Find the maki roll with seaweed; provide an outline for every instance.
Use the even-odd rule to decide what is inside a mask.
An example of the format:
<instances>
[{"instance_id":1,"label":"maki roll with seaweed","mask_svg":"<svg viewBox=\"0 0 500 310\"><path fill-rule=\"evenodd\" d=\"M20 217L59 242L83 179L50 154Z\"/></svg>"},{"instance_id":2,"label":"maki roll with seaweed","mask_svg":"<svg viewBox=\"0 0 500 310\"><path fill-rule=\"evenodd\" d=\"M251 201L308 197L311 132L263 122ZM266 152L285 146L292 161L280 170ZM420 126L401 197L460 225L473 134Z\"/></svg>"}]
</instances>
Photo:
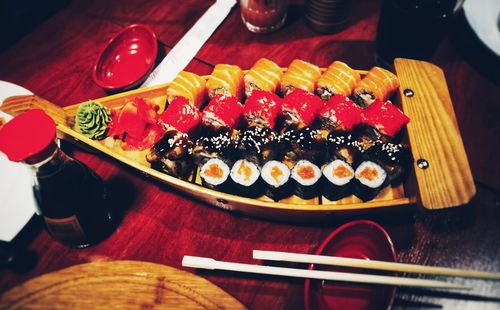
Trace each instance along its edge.
<instances>
[{"instance_id":1,"label":"maki roll with seaweed","mask_svg":"<svg viewBox=\"0 0 500 310\"><path fill-rule=\"evenodd\" d=\"M408 147L401 144L387 143L382 144L377 144L372 147L366 152L365 157L368 158L382 166L387 173L388 181L391 184L397 184L404 180L407 174L412 161L411 154Z\"/></svg>"},{"instance_id":2,"label":"maki roll with seaweed","mask_svg":"<svg viewBox=\"0 0 500 310\"><path fill-rule=\"evenodd\" d=\"M312 162L316 164L321 165L324 159L325 151L325 139L323 135L323 131L306 127L305 127L299 130L292 130L286 132L280 136L280 147L282 147L282 153L285 154L285 161L294 163L300 159L304 159Z\"/></svg>"},{"instance_id":3,"label":"maki roll with seaweed","mask_svg":"<svg viewBox=\"0 0 500 310\"><path fill-rule=\"evenodd\" d=\"M262 191L263 187L260 180L260 171L256 164L245 159L240 159L235 162L231 169L230 174L231 178L233 182L233 188L236 194L243 196L254 198L262 195Z\"/></svg>"},{"instance_id":4,"label":"maki roll with seaweed","mask_svg":"<svg viewBox=\"0 0 500 310\"><path fill-rule=\"evenodd\" d=\"M238 141L238 153L240 158L244 158L260 166L266 161L276 158L278 154L278 147L277 143L278 141L276 133L268 127L262 127L254 125L241 132Z\"/></svg>"},{"instance_id":5,"label":"maki roll with seaweed","mask_svg":"<svg viewBox=\"0 0 500 310\"><path fill-rule=\"evenodd\" d=\"M319 195L319 188L318 184L321 177L321 171L319 167L311 162L306 160L299 160L295 165L292 170L291 176L295 183L295 194L300 197L304 199L310 199Z\"/></svg>"},{"instance_id":6,"label":"maki roll with seaweed","mask_svg":"<svg viewBox=\"0 0 500 310\"><path fill-rule=\"evenodd\" d=\"M155 143L146 156L147 161L151 163L151 167L156 170L161 171L173 176L183 179L187 179L191 174L194 167L191 155L193 144L187 134L182 133L172 127L170 130L167 130L159 141Z\"/></svg>"},{"instance_id":7,"label":"maki roll with seaweed","mask_svg":"<svg viewBox=\"0 0 500 310\"><path fill-rule=\"evenodd\" d=\"M323 196L332 201L340 199L351 194L351 182L354 177L354 172L353 168L349 164L342 160L338 159L332 161L323 167L322 172L321 187Z\"/></svg>"},{"instance_id":8,"label":"maki roll with seaweed","mask_svg":"<svg viewBox=\"0 0 500 310\"><path fill-rule=\"evenodd\" d=\"M261 178L263 179L265 188L265 195L269 197L275 201L291 196L293 193L293 184L290 179L291 172L288 166L278 161L272 160L265 163L261 171Z\"/></svg>"},{"instance_id":9,"label":"maki roll with seaweed","mask_svg":"<svg viewBox=\"0 0 500 310\"><path fill-rule=\"evenodd\" d=\"M354 140L353 136L350 132L344 131L332 131L328 136L326 141L327 149L327 155L329 159L340 159L352 166L355 162L359 154L363 152L363 149L358 141Z\"/></svg>"},{"instance_id":10,"label":"maki roll with seaweed","mask_svg":"<svg viewBox=\"0 0 500 310\"><path fill-rule=\"evenodd\" d=\"M220 127L213 132L209 132L205 135L197 139L192 151L193 158L196 164L201 165L210 159L217 158L222 160L229 164L233 162L236 155L239 137L239 131L225 127Z\"/></svg>"},{"instance_id":11,"label":"maki roll with seaweed","mask_svg":"<svg viewBox=\"0 0 500 310\"><path fill-rule=\"evenodd\" d=\"M381 190L388 184L387 174L383 167L375 162L370 160L365 160L360 163L357 167L354 174L353 187L353 193L360 199L364 201L370 200L376 197Z\"/></svg>"},{"instance_id":12,"label":"maki roll with seaweed","mask_svg":"<svg viewBox=\"0 0 500 310\"><path fill-rule=\"evenodd\" d=\"M205 162L200 168L200 177L202 181L202 185L209 188L216 190L223 191L228 191L230 182L229 179L230 169L228 165L223 161L217 158L212 158Z\"/></svg>"}]
</instances>

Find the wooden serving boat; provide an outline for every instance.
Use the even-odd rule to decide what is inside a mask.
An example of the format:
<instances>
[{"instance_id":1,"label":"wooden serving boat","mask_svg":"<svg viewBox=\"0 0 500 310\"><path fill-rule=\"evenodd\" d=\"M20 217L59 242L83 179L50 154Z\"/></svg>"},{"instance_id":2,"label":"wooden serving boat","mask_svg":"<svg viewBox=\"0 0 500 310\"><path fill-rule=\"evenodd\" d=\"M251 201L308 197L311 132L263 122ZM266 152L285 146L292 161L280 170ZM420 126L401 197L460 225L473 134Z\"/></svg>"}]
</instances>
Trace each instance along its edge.
<instances>
[{"instance_id":1,"label":"wooden serving boat","mask_svg":"<svg viewBox=\"0 0 500 310\"><path fill-rule=\"evenodd\" d=\"M376 198L364 203L353 195L337 201L330 201L323 197L316 197L307 201L295 196L275 202L266 197L253 199L220 192L202 187L198 176L188 182L152 169L145 158L146 151L126 151L102 141L91 140L72 129L77 108L80 103L62 108L36 96L21 96L8 98L0 108L7 113L14 115L32 108L42 108L57 122L58 138L85 144L110 156L158 180L176 188L210 205L254 216L277 220L304 221L323 219L329 215L368 211L377 209L418 205L427 209L439 209L467 204L475 194L476 190L457 123L445 78L442 70L434 65L426 62L406 59L396 59L394 65L400 83L400 87L394 103L400 107L411 120L404 132L405 140L409 143L414 160L413 168L405 183L395 187L386 187ZM117 108L122 106L134 97L143 97L161 106L165 105L167 84L157 86L143 88L106 97L93 99L110 108Z\"/></svg>"}]
</instances>

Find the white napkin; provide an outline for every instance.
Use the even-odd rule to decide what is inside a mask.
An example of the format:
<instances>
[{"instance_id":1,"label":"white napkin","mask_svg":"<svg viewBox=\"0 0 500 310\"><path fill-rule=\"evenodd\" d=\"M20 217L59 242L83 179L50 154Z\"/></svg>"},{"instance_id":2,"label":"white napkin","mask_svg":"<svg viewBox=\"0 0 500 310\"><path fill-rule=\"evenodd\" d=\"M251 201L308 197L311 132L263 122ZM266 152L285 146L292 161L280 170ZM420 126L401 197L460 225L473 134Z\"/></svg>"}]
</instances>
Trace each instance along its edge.
<instances>
[{"instance_id":1,"label":"white napkin","mask_svg":"<svg viewBox=\"0 0 500 310\"><path fill-rule=\"evenodd\" d=\"M176 77L179 72L183 70L195 55L229 13L237 0L217 0L182 38L166 56L158 66L150 75L142 85L141 87L145 87L157 85L170 82Z\"/></svg>"},{"instance_id":2,"label":"white napkin","mask_svg":"<svg viewBox=\"0 0 500 310\"><path fill-rule=\"evenodd\" d=\"M0 240L9 242L19 233L37 210L37 206L32 187L32 183L31 172L28 167L22 164L9 161L4 154L0 153ZM0 106L7 97L22 95L32 95L33 93L23 87L4 81L0 81ZM10 121L11 116L0 111L0 117Z\"/></svg>"},{"instance_id":3,"label":"white napkin","mask_svg":"<svg viewBox=\"0 0 500 310\"><path fill-rule=\"evenodd\" d=\"M500 58L500 31L499 27L500 19L500 0L466 0L463 7L465 15L471 27L475 32L481 41Z\"/></svg>"}]
</instances>

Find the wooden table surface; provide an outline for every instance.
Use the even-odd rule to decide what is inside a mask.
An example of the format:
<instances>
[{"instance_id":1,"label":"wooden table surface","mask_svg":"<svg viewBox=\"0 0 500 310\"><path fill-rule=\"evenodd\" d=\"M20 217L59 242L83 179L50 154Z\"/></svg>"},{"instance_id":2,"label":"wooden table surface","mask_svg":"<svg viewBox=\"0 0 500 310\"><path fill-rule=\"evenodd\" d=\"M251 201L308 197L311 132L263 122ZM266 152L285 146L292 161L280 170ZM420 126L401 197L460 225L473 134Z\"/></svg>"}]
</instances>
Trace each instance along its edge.
<instances>
[{"instance_id":1,"label":"wooden table surface","mask_svg":"<svg viewBox=\"0 0 500 310\"><path fill-rule=\"evenodd\" d=\"M34 268L24 273L0 270L0 293L35 276L85 262L109 260L137 260L160 263L180 268L183 255L198 255L223 260L251 263L251 251L255 248L312 253L329 233L344 222L355 219L374 219L388 230L393 239L400 262L461 268L469 268L500 272L500 188L499 141L500 89L497 78L488 74L488 65L480 67L471 55L476 52L460 41L458 36L448 35L431 60L444 70L467 153L477 187L477 196L469 205L445 210L428 212L412 208L376 214L360 214L336 219L325 223L293 224L252 218L217 209L195 201L105 156L67 145L65 150L95 170L119 193L124 216L118 228L111 237L95 246L79 250L69 249L52 240L45 230L36 231L32 239L26 238L25 247L37 257ZM92 68L103 45L115 33L131 23L142 23L152 27L166 51L172 47L214 1L188 0L180 2L143 0L117 1L76 1L58 1L64 5L0 54L0 79L19 84L51 102L64 106L107 95L91 79ZM281 31L266 35L257 35L247 31L241 21L239 7L235 8L186 69L201 74L208 74L216 63L231 63L248 69L259 57L267 57L286 67L293 58L300 58L324 67L337 58L358 69L369 69L374 63L375 39L379 8L379 1L355 1L351 26L337 34L321 35L310 30L302 20L303 4L299 1L291 1L289 20ZM252 309L303 308L303 280L204 272L199 274L222 288ZM456 280L474 286L474 291L465 294L441 293L403 289L398 291L395 306L412 308L483 309L499 309L500 302L485 299L480 296L500 296L500 284L481 280Z\"/></svg>"}]
</instances>

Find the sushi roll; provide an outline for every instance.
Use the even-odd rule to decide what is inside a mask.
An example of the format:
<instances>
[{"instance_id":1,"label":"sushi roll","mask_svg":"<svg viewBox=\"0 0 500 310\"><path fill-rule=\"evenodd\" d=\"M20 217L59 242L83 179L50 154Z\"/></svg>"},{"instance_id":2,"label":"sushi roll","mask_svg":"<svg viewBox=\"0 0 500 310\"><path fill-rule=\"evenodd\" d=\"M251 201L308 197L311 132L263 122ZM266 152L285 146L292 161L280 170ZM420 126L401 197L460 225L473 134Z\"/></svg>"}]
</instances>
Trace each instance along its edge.
<instances>
[{"instance_id":1,"label":"sushi roll","mask_svg":"<svg viewBox=\"0 0 500 310\"><path fill-rule=\"evenodd\" d=\"M353 135L349 132L332 131L328 136L326 140L327 150L327 156L329 160L339 159L344 161L352 166L357 160L357 159L364 150L361 146L358 141L354 139Z\"/></svg>"},{"instance_id":2,"label":"sushi roll","mask_svg":"<svg viewBox=\"0 0 500 310\"><path fill-rule=\"evenodd\" d=\"M203 164L200 169L200 176L202 181L202 185L209 188L216 190L223 191L228 191L230 182L229 180L230 170L229 166L223 161L216 158L212 158Z\"/></svg>"},{"instance_id":3,"label":"sushi roll","mask_svg":"<svg viewBox=\"0 0 500 310\"><path fill-rule=\"evenodd\" d=\"M312 93L301 89L295 89L283 99L282 109L283 121L283 128L288 129L298 129L312 125L318 113L324 106L324 102L318 97Z\"/></svg>"},{"instance_id":4,"label":"sushi roll","mask_svg":"<svg viewBox=\"0 0 500 310\"><path fill-rule=\"evenodd\" d=\"M203 111L202 120L203 125L210 127L214 129L221 127L226 127L234 129L238 126L243 111L243 107L236 97L232 96L221 95L217 95L210 100L210 101Z\"/></svg>"},{"instance_id":5,"label":"sushi roll","mask_svg":"<svg viewBox=\"0 0 500 310\"><path fill-rule=\"evenodd\" d=\"M341 61L334 61L320 77L317 82L317 87L316 91L320 98L326 101L335 95L350 96L360 80L360 74Z\"/></svg>"},{"instance_id":6,"label":"sushi roll","mask_svg":"<svg viewBox=\"0 0 500 310\"><path fill-rule=\"evenodd\" d=\"M206 82L204 78L193 73L184 71L181 71L171 83L167 89L167 99L169 103L173 101L177 96L181 96L186 98L192 104L199 109L205 103L206 99L206 91L205 86Z\"/></svg>"},{"instance_id":7,"label":"sushi roll","mask_svg":"<svg viewBox=\"0 0 500 310\"><path fill-rule=\"evenodd\" d=\"M319 167L309 161L305 160L299 160L292 169L291 176L295 183L295 194L300 197L304 199L310 199L319 195L319 186L318 182L321 177L321 171Z\"/></svg>"},{"instance_id":8,"label":"sushi roll","mask_svg":"<svg viewBox=\"0 0 500 310\"><path fill-rule=\"evenodd\" d=\"M292 183L290 179L291 172L287 165L278 161L272 160L265 163L261 171L261 176L264 182L265 190L265 195L269 197L275 201L288 197L293 194L293 188Z\"/></svg>"},{"instance_id":9,"label":"sushi roll","mask_svg":"<svg viewBox=\"0 0 500 310\"><path fill-rule=\"evenodd\" d=\"M209 132L197 139L192 151L192 154L194 161L197 165L201 165L210 159L217 158L222 160L230 165L234 162L236 156L239 138L239 131L225 127L220 127L213 132Z\"/></svg>"},{"instance_id":10,"label":"sushi roll","mask_svg":"<svg viewBox=\"0 0 500 310\"><path fill-rule=\"evenodd\" d=\"M388 182L391 184L397 184L404 180L407 174L412 161L411 154L408 147L401 144L387 143L374 145L369 149L364 156L377 163L382 166L387 173Z\"/></svg>"},{"instance_id":11,"label":"sushi roll","mask_svg":"<svg viewBox=\"0 0 500 310\"><path fill-rule=\"evenodd\" d=\"M236 161L232 167L230 172L230 176L233 182L233 188L236 194L247 197L255 198L261 196L263 187L260 178L260 173L259 169L257 165L245 159L241 159Z\"/></svg>"},{"instance_id":12,"label":"sushi roll","mask_svg":"<svg viewBox=\"0 0 500 310\"><path fill-rule=\"evenodd\" d=\"M234 96L241 101L243 98L245 90L244 87L244 76L243 72L240 67L235 65L221 64L217 64L207 80L206 85L209 97L212 98L218 94Z\"/></svg>"},{"instance_id":13,"label":"sushi roll","mask_svg":"<svg viewBox=\"0 0 500 310\"><path fill-rule=\"evenodd\" d=\"M241 131L238 142L238 153L240 158L244 158L260 166L266 161L276 158L278 155L278 139L276 133L268 127L253 126Z\"/></svg>"},{"instance_id":14,"label":"sushi roll","mask_svg":"<svg viewBox=\"0 0 500 310\"><path fill-rule=\"evenodd\" d=\"M250 96L247 99L244 105L243 118L247 126L258 125L274 129L278 118L281 112L282 99L275 94L270 92L259 90L254 90Z\"/></svg>"},{"instance_id":15,"label":"sushi roll","mask_svg":"<svg viewBox=\"0 0 500 310\"><path fill-rule=\"evenodd\" d=\"M178 96L169 104L165 110L160 116L160 123L162 123L165 128L172 127L176 128L180 132L188 134L192 137L196 135L196 131L200 128L202 113L184 97Z\"/></svg>"},{"instance_id":16,"label":"sushi roll","mask_svg":"<svg viewBox=\"0 0 500 310\"><path fill-rule=\"evenodd\" d=\"M258 89L275 93L279 85L280 79L283 74L282 70L277 64L270 60L265 58L260 58L244 76L245 88L245 93L248 98L254 89Z\"/></svg>"},{"instance_id":17,"label":"sushi roll","mask_svg":"<svg viewBox=\"0 0 500 310\"><path fill-rule=\"evenodd\" d=\"M316 82L321 75L320 67L305 61L298 59L292 61L287 70L283 75L280 80L280 93L285 96L292 92L296 88L304 90L310 92L315 92Z\"/></svg>"},{"instance_id":18,"label":"sushi roll","mask_svg":"<svg viewBox=\"0 0 500 310\"><path fill-rule=\"evenodd\" d=\"M325 151L325 139L322 131L308 127L305 127L296 131L290 131L284 134L282 140L284 142L283 147L287 148L285 155L285 159L294 162L301 159L305 159L318 165L323 163Z\"/></svg>"},{"instance_id":19,"label":"sushi roll","mask_svg":"<svg viewBox=\"0 0 500 310\"><path fill-rule=\"evenodd\" d=\"M364 110L362 124L356 128L356 133L357 139L366 150L379 143L386 143L400 139L401 128L411 120L400 110L389 101L383 102L377 99L368 108Z\"/></svg>"},{"instance_id":20,"label":"sushi roll","mask_svg":"<svg viewBox=\"0 0 500 310\"><path fill-rule=\"evenodd\" d=\"M319 112L320 128L330 131L334 130L339 131L351 131L356 126L362 122L362 108L357 105L347 97L343 95L335 95L329 99L324 107Z\"/></svg>"},{"instance_id":21,"label":"sushi roll","mask_svg":"<svg viewBox=\"0 0 500 310\"><path fill-rule=\"evenodd\" d=\"M191 153L193 145L187 134L179 132L177 129L171 128L165 132L161 139L157 142L154 145L146 156L146 160L150 163L153 169L164 172L170 175L183 179L187 179L193 171L194 165L191 157Z\"/></svg>"},{"instance_id":22,"label":"sushi roll","mask_svg":"<svg viewBox=\"0 0 500 310\"><path fill-rule=\"evenodd\" d=\"M353 193L360 199L364 201L370 200L376 197L383 187L384 188L388 183L387 174L383 167L373 161L365 160L359 164L356 169L354 174L353 187Z\"/></svg>"},{"instance_id":23,"label":"sushi roll","mask_svg":"<svg viewBox=\"0 0 500 310\"><path fill-rule=\"evenodd\" d=\"M399 82L396 75L387 70L378 67L374 67L369 70L366 76L359 82L354 91L353 94L354 99L357 104L363 107L368 107L373 103L376 98L382 101L386 101L399 86Z\"/></svg>"},{"instance_id":24,"label":"sushi roll","mask_svg":"<svg viewBox=\"0 0 500 310\"><path fill-rule=\"evenodd\" d=\"M322 172L321 187L323 196L332 201L338 200L342 198L351 194L351 182L354 177L354 172L353 168L349 164L342 160L337 159L332 161L323 167Z\"/></svg>"}]
</instances>

